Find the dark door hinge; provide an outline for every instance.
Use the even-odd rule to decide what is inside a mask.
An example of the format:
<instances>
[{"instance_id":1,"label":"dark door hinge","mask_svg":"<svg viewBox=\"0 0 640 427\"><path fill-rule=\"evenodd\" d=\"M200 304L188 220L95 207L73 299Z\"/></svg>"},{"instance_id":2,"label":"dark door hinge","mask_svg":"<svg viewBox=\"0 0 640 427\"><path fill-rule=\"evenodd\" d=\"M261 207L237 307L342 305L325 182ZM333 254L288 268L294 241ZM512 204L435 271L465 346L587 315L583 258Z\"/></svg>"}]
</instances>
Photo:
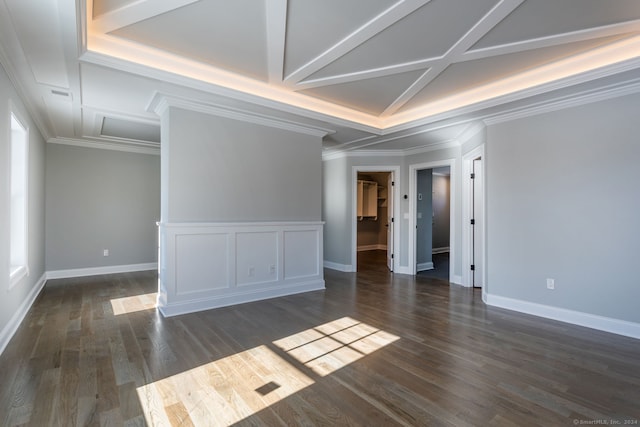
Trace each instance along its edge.
<instances>
[{"instance_id":1,"label":"dark door hinge","mask_svg":"<svg viewBox=\"0 0 640 427\"><path fill-rule=\"evenodd\" d=\"M470 267L471 271L474 271L475 269L475 265L472 264Z\"/></svg>"}]
</instances>

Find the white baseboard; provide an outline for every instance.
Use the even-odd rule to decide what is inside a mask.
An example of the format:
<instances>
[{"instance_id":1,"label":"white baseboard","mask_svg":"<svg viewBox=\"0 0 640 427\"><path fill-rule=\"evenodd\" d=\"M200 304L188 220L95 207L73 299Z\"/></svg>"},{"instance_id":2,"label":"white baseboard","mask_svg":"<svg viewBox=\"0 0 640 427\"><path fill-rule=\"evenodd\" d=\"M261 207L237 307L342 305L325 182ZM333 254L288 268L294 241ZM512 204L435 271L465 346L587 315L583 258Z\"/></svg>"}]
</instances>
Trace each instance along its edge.
<instances>
[{"instance_id":1,"label":"white baseboard","mask_svg":"<svg viewBox=\"0 0 640 427\"><path fill-rule=\"evenodd\" d=\"M582 312L534 303L495 295L487 294L485 302L489 305L559 321L585 327L634 338L640 339L640 323L636 323Z\"/></svg>"},{"instance_id":2,"label":"white baseboard","mask_svg":"<svg viewBox=\"0 0 640 427\"><path fill-rule=\"evenodd\" d=\"M0 354L2 354L11 339L24 319L46 282L46 272L36 283L23 302L0 333Z\"/></svg>"},{"instance_id":3,"label":"white baseboard","mask_svg":"<svg viewBox=\"0 0 640 427\"><path fill-rule=\"evenodd\" d=\"M462 284L462 276L458 275L450 275L449 282L458 285L460 285L465 286L463 285Z\"/></svg>"},{"instance_id":4,"label":"white baseboard","mask_svg":"<svg viewBox=\"0 0 640 427\"><path fill-rule=\"evenodd\" d=\"M354 272L354 269L352 265L346 265L328 261L324 260L323 263L324 268L326 268L338 271L345 272Z\"/></svg>"},{"instance_id":5,"label":"white baseboard","mask_svg":"<svg viewBox=\"0 0 640 427\"><path fill-rule=\"evenodd\" d=\"M379 250L387 250L387 245L383 244L375 244L371 245L368 245L358 246L357 249L358 252L362 251Z\"/></svg>"},{"instance_id":6,"label":"white baseboard","mask_svg":"<svg viewBox=\"0 0 640 427\"><path fill-rule=\"evenodd\" d=\"M414 274L411 268L407 266L398 266L394 271L394 273L401 274L413 275Z\"/></svg>"},{"instance_id":7,"label":"white baseboard","mask_svg":"<svg viewBox=\"0 0 640 427\"><path fill-rule=\"evenodd\" d=\"M251 302L296 294L300 293L325 289L325 284L324 280L319 280L270 289L246 292L240 291L234 294L227 293L222 295L167 304L163 300L158 300L158 308L164 317L169 317L233 305Z\"/></svg>"},{"instance_id":8,"label":"white baseboard","mask_svg":"<svg viewBox=\"0 0 640 427\"><path fill-rule=\"evenodd\" d=\"M153 270L157 270L157 263L146 263L142 264L121 265L100 267L84 268L63 270L49 271L46 274L46 279L52 279L71 278L88 276L108 274L142 271Z\"/></svg>"},{"instance_id":9,"label":"white baseboard","mask_svg":"<svg viewBox=\"0 0 640 427\"><path fill-rule=\"evenodd\" d=\"M434 269L434 265L433 262L424 262L426 263L421 263L417 264L416 269L417 272L423 271L430 270Z\"/></svg>"},{"instance_id":10,"label":"white baseboard","mask_svg":"<svg viewBox=\"0 0 640 427\"><path fill-rule=\"evenodd\" d=\"M450 247L442 247L438 248L433 248L432 250L432 254L435 254L446 253L450 252Z\"/></svg>"}]
</instances>

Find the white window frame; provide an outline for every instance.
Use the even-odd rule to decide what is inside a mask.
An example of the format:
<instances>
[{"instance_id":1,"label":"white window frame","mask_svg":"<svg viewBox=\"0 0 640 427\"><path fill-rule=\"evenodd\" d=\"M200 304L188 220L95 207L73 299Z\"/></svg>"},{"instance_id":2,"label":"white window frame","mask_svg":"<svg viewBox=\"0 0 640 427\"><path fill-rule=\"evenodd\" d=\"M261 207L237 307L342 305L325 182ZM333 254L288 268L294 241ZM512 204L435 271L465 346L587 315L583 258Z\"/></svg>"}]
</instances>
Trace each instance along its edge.
<instances>
[{"instance_id":1,"label":"white window frame","mask_svg":"<svg viewBox=\"0 0 640 427\"><path fill-rule=\"evenodd\" d=\"M16 285L21 279L29 275L28 260L28 222L29 156L29 128L21 114L19 114L10 102L9 115L9 179L10 183L9 224L10 232L9 289ZM16 181L19 181L18 200L21 206L16 206L15 187ZM18 142L25 145L22 153L17 153L15 146ZM22 162L21 170L16 171L16 161ZM19 159L13 158L16 154L20 155ZM15 141L18 137L22 141Z\"/></svg>"}]
</instances>

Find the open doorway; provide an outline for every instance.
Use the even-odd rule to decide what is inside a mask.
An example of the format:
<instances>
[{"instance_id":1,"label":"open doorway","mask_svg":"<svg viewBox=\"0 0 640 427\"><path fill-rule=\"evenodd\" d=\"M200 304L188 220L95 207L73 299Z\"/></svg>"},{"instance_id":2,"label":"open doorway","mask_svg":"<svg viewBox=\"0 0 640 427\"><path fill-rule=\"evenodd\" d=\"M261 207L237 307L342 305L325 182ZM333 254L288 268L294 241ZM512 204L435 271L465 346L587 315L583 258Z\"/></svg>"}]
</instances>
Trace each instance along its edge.
<instances>
[{"instance_id":1,"label":"open doorway","mask_svg":"<svg viewBox=\"0 0 640 427\"><path fill-rule=\"evenodd\" d=\"M447 276L450 283L461 284L462 278L454 273L457 253L455 227L457 215L456 194L456 159L448 159L438 161L409 165L409 238L409 273L415 275L420 271L424 272L433 269L434 255L440 259L439 264L444 260L445 265L440 267L446 271L442 276ZM437 231L437 239L434 243L433 193L434 189L433 184L436 177L436 191L445 193L446 206L441 199L442 194L438 195L438 209L442 208L444 212L448 212L448 234ZM424 202L425 198L429 198L431 203L429 210L419 206L419 202ZM447 224L440 215L438 230L441 230L442 223ZM428 237L423 234L423 230L431 233ZM439 187L446 183L446 191ZM448 256L439 256L446 252ZM425 176L429 178L423 182ZM419 176L421 182L419 186Z\"/></svg>"},{"instance_id":2,"label":"open doorway","mask_svg":"<svg viewBox=\"0 0 640 427\"><path fill-rule=\"evenodd\" d=\"M417 171L416 232L416 273L422 277L434 278L449 281L450 257L451 198L450 194L451 184L451 169L448 165L436 168L422 169Z\"/></svg>"},{"instance_id":3,"label":"open doorway","mask_svg":"<svg viewBox=\"0 0 640 427\"><path fill-rule=\"evenodd\" d=\"M382 168L378 169L368 168L354 168L354 187L353 250L354 272L363 269L385 271L394 271L395 261L394 249L397 245L394 214L396 203L396 195L394 191L396 168Z\"/></svg>"}]
</instances>

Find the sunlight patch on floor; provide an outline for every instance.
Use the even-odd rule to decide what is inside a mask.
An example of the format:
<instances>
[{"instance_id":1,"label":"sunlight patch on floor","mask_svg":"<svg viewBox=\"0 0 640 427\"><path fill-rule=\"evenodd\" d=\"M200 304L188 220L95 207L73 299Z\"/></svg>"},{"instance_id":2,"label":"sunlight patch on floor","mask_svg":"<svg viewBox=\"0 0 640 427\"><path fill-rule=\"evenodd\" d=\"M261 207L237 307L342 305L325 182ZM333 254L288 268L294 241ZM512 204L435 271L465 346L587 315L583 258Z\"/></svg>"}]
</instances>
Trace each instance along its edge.
<instances>
[{"instance_id":1,"label":"sunlight patch on floor","mask_svg":"<svg viewBox=\"0 0 640 427\"><path fill-rule=\"evenodd\" d=\"M399 339L399 337L348 317L344 317L328 323L309 329L274 342L277 346L321 376L327 375Z\"/></svg>"},{"instance_id":2,"label":"sunlight patch on floor","mask_svg":"<svg viewBox=\"0 0 640 427\"><path fill-rule=\"evenodd\" d=\"M154 309L156 306L157 292L151 293L113 299L112 298L111 303L114 315L118 315L131 313L145 310Z\"/></svg>"},{"instance_id":3,"label":"sunlight patch on floor","mask_svg":"<svg viewBox=\"0 0 640 427\"><path fill-rule=\"evenodd\" d=\"M138 388L137 393L149 425L231 425L312 384L314 381L285 361L264 345L240 353L234 354L210 363Z\"/></svg>"},{"instance_id":4,"label":"sunlight patch on floor","mask_svg":"<svg viewBox=\"0 0 640 427\"><path fill-rule=\"evenodd\" d=\"M231 425L254 415L273 404L313 384L314 380L304 373L312 372L320 376L325 376L395 341L398 337L350 318L346 317L301 332L273 342L276 347L272 350L265 344L197 367L137 388L137 393L148 425ZM284 353L293 358L301 364L299 368L285 360Z\"/></svg>"}]
</instances>

